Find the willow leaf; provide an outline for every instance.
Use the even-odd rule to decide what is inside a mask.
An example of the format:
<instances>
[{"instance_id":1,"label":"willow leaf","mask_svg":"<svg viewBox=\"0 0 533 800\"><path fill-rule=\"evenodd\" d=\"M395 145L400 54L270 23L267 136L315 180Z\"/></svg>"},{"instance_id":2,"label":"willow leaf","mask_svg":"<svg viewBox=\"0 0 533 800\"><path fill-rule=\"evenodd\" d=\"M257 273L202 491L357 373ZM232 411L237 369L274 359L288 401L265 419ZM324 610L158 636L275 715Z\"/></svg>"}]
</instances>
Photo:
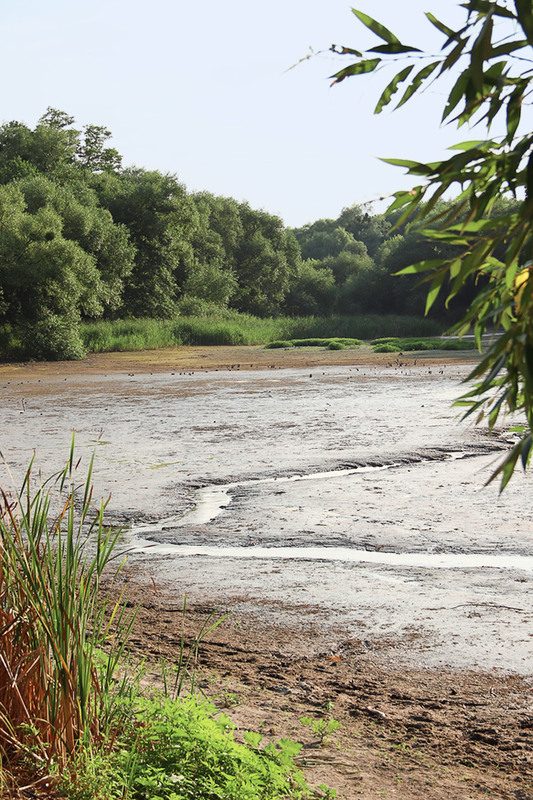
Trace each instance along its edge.
<instances>
[{"instance_id":1,"label":"willow leaf","mask_svg":"<svg viewBox=\"0 0 533 800\"><path fill-rule=\"evenodd\" d=\"M413 69L413 64L400 71L392 80L384 90L375 108L374 113L376 114L380 113L385 106L389 104L393 96L398 90L399 86L409 75Z\"/></svg>"},{"instance_id":2,"label":"willow leaf","mask_svg":"<svg viewBox=\"0 0 533 800\"><path fill-rule=\"evenodd\" d=\"M395 108L399 108L405 104L410 98L420 87L424 82L434 71L441 62L439 61L434 61L418 72Z\"/></svg>"},{"instance_id":3,"label":"willow leaf","mask_svg":"<svg viewBox=\"0 0 533 800\"><path fill-rule=\"evenodd\" d=\"M388 43L391 44L395 43L400 44L400 40L388 29L383 25L375 20L371 17L363 12L353 8L352 11L364 25L379 37Z\"/></svg>"}]
</instances>

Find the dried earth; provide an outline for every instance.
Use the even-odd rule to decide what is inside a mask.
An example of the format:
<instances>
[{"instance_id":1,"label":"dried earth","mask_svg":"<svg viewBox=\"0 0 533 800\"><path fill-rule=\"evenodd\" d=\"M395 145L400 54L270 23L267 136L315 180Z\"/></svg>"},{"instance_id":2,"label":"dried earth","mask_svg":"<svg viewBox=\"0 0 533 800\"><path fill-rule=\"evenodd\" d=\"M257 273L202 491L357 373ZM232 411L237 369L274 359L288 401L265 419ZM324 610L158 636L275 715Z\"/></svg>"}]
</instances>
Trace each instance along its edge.
<instances>
[{"instance_id":1,"label":"dried earth","mask_svg":"<svg viewBox=\"0 0 533 800\"><path fill-rule=\"evenodd\" d=\"M500 673L412 668L396 664L390 642L357 638L339 639L334 647L323 639L321 626L313 626L311 608L308 620L297 629L267 624L257 615L231 614L206 636L199 646L197 686L232 718L238 739L246 729L264 734L263 743L287 737L304 744L298 761L312 787L324 784L336 790L339 798L397 798L401 800L464 800L484 797L526 800L533 798L533 705L531 699L531 679ZM155 665L160 658L175 665L183 633L188 647L206 623L211 624L232 608L191 604L183 616L183 599L152 583L137 587L134 574L126 590L132 604L141 603L132 642L134 652ZM320 738L300 722L302 717L339 722L340 727L320 744ZM151 683L160 680L160 670L154 665L146 677Z\"/></svg>"}]
</instances>

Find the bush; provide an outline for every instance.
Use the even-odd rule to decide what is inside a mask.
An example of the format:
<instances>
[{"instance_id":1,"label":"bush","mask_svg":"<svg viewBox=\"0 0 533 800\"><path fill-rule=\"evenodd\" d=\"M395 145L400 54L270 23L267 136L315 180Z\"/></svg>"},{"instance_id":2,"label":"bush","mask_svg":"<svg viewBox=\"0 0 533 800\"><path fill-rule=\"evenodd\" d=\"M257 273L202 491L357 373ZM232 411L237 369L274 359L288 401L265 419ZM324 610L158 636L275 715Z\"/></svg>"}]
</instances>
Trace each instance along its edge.
<instances>
[{"instance_id":1,"label":"bush","mask_svg":"<svg viewBox=\"0 0 533 800\"><path fill-rule=\"evenodd\" d=\"M402 350L398 347L391 344L384 343L376 345L373 349L375 353L398 353Z\"/></svg>"},{"instance_id":2,"label":"bush","mask_svg":"<svg viewBox=\"0 0 533 800\"><path fill-rule=\"evenodd\" d=\"M343 342L336 340L329 342L327 346L328 351L329 350L342 350L346 348L346 346Z\"/></svg>"},{"instance_id":3,"label":"bush","mask_svg":"<svg viewBox=\"0 0 533 800\"><path fill-rule=\"evenodd\" d=\"M86 351L80 333L80 322L76 316L58 315L50 313L34 323L27 323L21 330L21 341L23 357L39 360L77 360L85 357Z\"/></svg>"}]
</instances>

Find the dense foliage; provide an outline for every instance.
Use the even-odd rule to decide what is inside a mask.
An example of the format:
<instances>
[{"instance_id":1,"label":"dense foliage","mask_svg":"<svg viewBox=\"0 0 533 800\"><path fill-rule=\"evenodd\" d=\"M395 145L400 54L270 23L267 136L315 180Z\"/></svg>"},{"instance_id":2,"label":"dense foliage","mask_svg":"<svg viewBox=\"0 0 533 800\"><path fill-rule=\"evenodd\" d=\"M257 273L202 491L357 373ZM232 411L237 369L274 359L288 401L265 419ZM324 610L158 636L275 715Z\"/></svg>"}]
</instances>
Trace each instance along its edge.
<instances>
[{"instance_id":1,"label":"dense foliage","mask_svg":"<svg viewBox=\"0 0 533 800\"><path fill-rule=\"evenodd\" d=\"M391 233L395 218L372 214L357 205L343 210L337 220L320 220L295 230L287 229L278 217L230 198L217 197L206 192L190 194L174 175L124 166L116 149L106 146L111 133L101 126L87 125L80 131L67 113L49 108L33 129L17 121L0 126L0 355L13 357L80 358L86 350L80 331L80 321L143 318L174 320L181 315L200 316L226 309L262 318L369 314L424 315L423 291L413 289L414 281L396 281L389 273L419 257L431 257L444 249L440 243L423 241L416 231L398 228ZM443 305L432 310L437 320L445 315Z\"/></svg>"},{"instance_id":2,"label":"dense foliage","mask_svg":"<svg viewBox=\"0 0 533 800\"><path fill-rule=\"evenodd\" d=\"M469 0L459 5L464 14L463 24L455 27L427 12L427 19L441 35L442 47L438 55L400 41L386 26L354 8L353 13L380 42L364 51L351 47L331 47L335 53L351 62L333 76L334 83L392 66L392 76L380 95L375 110L377 114L394 99L398 109L430 84L444 80L446 92L441 121L476 128L476 138L456 144L448 158L430 163L393 159L391 163L403 167L421 183L410 190L398 192L389 210L399 215L401 224L411 220L411 230L424 228L424 237L435 246L435 255L416 254L402 272L423 278L429 287L426 308L431 309L442 294L450 304L464 287L476 283L471 301L456 329L461 335L473 327L479 345L484 332L499 332L471 377L480 381L463 400L469 414L488 415L489 427L494 428L502 413L521 412L528 420L517 443L495 474L501 474L503 489L520 459L525 469L531 458L533 439L533 279L532 259L533 225L533 135L521 112L529 104L533 78L533 12L531 0ZM457 196L452 207L440 204L442 196L451 189Z\"/></svg>"}]
</instances>

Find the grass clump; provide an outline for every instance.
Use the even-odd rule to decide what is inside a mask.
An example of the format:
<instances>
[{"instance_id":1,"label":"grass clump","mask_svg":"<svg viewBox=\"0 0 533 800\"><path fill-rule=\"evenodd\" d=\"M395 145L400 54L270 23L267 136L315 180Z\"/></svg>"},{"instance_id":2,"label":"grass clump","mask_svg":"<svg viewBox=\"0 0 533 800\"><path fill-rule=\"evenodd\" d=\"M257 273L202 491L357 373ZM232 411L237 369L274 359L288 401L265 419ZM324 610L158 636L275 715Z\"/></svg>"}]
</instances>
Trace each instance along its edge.
<instances>
[{"instance_id":1,"label":"grass clump","mask_svg":"<svg viewBox=\"0 0 533 800\"><path fill-rule=\"evenodd\" d=\"M476 349L476 343L472 340L448 339L432 338L382 337L371 341L374 352L387 352L392 353L396 352L421 351L449 350L464 351Z\"/></svg>"},{"instance_id":2,"label":"grass clump","mask_svg":"<svg viewBox=\"0 0 533 800\"><path fill-rule=\"evenodd\" d=\"M293 347L293 342L289 341L284 341L276 340L265 345L266 348L273 349L277 349L288 348Z\"/></svg>"},{"instance_id":3,"label":"grass clump","mask_svg":"<svg viewBox=\"0 0 533 800\"><path fill-rule=\"evenodd\" d=\"M377 353L397 353L401 352L401 348L389 343L383 343L374 346L373 351Z\"/></svg>"},{"instance_id":4,"label":"grass clump","mask_svg":"<svg viewBox=\"0 0 533 800\"><path fill-rule=\"evenodd\" d=\"M293 347L323 347L332 350L340 350L349 347L355 348L362 344L361 340L353 338L315 338L295 339L287 340L282 342L278 341L268 343L265 347L268 348Z\"/></svg>"},{"instance_id":5,"label":"grass clump","mask_svg":"<svg viewBox=\"0 0 533 800\"><path fill-rule=\"evenodd\" d=\"M137 351L151 349L159 349L176 346L183 344L179 335L171 321L150 319L129 319L111 321L105 320L82 323L81 333L85 348L90 352Z\"/></svg>"}]
</instances>

